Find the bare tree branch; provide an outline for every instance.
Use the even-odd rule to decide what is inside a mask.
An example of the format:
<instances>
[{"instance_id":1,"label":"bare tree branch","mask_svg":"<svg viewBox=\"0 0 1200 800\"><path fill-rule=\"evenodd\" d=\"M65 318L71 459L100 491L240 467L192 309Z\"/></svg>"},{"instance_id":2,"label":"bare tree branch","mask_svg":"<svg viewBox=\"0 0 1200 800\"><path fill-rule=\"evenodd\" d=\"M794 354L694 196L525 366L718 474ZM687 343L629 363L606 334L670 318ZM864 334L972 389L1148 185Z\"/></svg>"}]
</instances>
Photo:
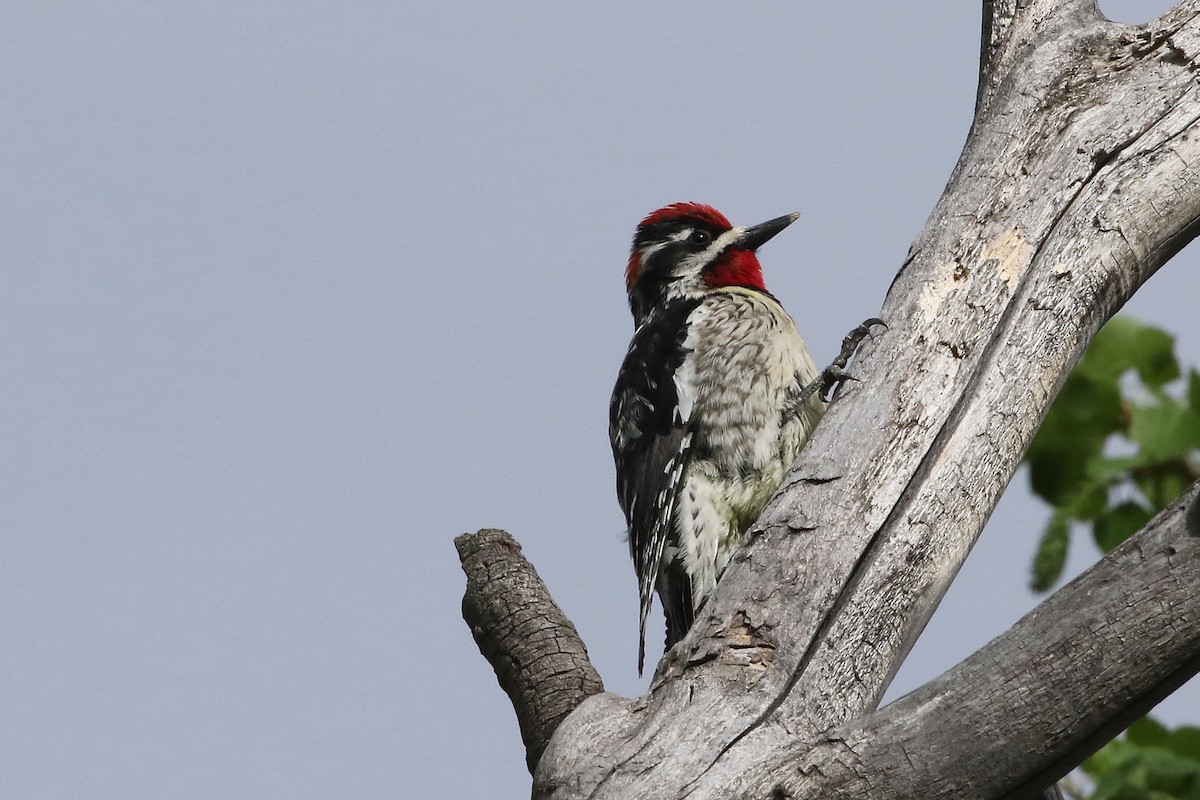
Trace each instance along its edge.
<instances>
[{"instance_id":1,"label":"bare tree branch","mask_svg":"<svg viewBox=\"0 0 1200 800\"><path fill-rule=\"evenodd\" d=\"M586 648L572 624L557 606L531 564L521 554L520 545L506 532L487 528L475 534L463 534L454 540L468 582L463 602L463 615L482 653L495 670L500 685L512 701L527 753L527 764L532 772L560 721L589 696L603 691L603 683L589 660Z\"/></svg>"},{"instance_id":2,"label":"bare tree branch","mask_svg":"<svg viewBox=\"0 0 1200 800\"><path fill-rule=\"evenodd\" d=\"M1074 583L1005 637L904 702L874 714L878 701L959 569L1066 375L1096 331L1154 271L1200 231L1200 0L1187 0L1152 24L1135 28L1103 20L1091 0L991 0L985 4L979 103L972 130L944 193L893 282L880 315L890 327L867 344L848 391L835 403L684 640L663 657L648 696L631 702L606 694L572 696L577 706L553 735L535 770L535 798L676 798L870 796L970 796L1021 796L1061 773L1190 669L1200 647L1189 615L1156 592L1194 591L1195 547L1172 538L1174 551L1123 551L1094 574L1123 565L1146 582ZM1132 641L1127 626L1140 620L1161 633L1154 643L1170 662L1147 670L1145 642ZM1088 591L1121 604L1090 616L1082 601ZM990 730L993 738L975 743L967 735Z\"/></svg>"},{"instance_id":3,"label":"bare tree branch","mask_svg":"<svg viewBox=\"0 0 1200 800\"><path fill-rule=\"evenodd\" d=\"M1200 671L1200 539L1186 528L1186 513L1197 506L1196 485L1134 536L978 652L928 684L862 720L838 728L799 748L791 741L745 774L753 777L753 786L734 789L731 796L768 797L779 790L787 797L869 797L873 800L957 798L968 779L971 797L1019 798L1036 794ZM829 781L832 774L841 774L846 782Z\"/></svg>"},{"instance_id":4,"label":"bare tree branch","mask_svg":"<svg viewBox=\"0 0 1200 800\"><path fill-rule=\"evenodd\" d=\"M1200 535L1189 526L1199 507L1199 483L1143 529L980 651L929 683L883 709L813 739L781 734L742 771L745 781L722 790L722 796L809 798L871 797L875 800L959 798L967 775L971 796L1031 798L1200 670ZM487 530L456 539L471 581L468 595L509 617L518 640L522 621L562 613L545 604L544 587L506 532ZM508 668L527 674L519 680L534 694L543 691L573 708L593 693L576 689L591 671L584 652L567 659L565 673L574 673L565 692L545 689L543 663L514 658ZM539 715L546 734L552 733L563 713L544 710L535 696L519 714ZM480 644L494 664L506 662L494 655L506 648ZM516 645L545 648L533 638ZM513 598L534 597L523 609ZM565 637L578 641L568 621ZM616 710L609 702L601 707L608 716ZM531 595L525 587L530 580L538 587ZM471 611L472 624L485 618Z\"/></svg>"},{"instance_id":5,"label":"bare tree branch","mask_svg":"<svg viewBox=\"0 0 1200 800\"><path fill-rule=\"evenodd\" d=\"M1034 30L1048 24L1074 26L1103 19L1095 0L983 0L982 30L978 89L976 103L976 118L989 109L990 102L1002 81L1009 76L1014 63L1028 55L1030 47L1044 38Z\"/></svg>"},{"instance_id":6,"label":"bare tree branch","mask_svg":"<svg viewBox=\"0 0 1200 800\"><path fill-rule=\"evenodd\" d=\"M1191 16L1173 18L1173 28L1129 29L1068 7L1059 15L1038 2L1011 29L1024 36L1021 57L996 62L1009 73L975 125L950 183L890 292L880 315L891 327L866 347L856 383L819 426L785 487L759 521L756 538L736 558L689 636L663 662L654 705L641 713L672 722L663 729L643 722L630 725L649 732L625 744L607 784L645 785L644 762L681 774L734 773L745 765L733 751L763 747L772 726L818 730L844 723L873 708L960 567L1061 382L1097 329L1195 231L1200 210L1200 140L1196 126L1200 92L1195 75L1198 29L1193 1Z\"/></svg>"}]
</instances>

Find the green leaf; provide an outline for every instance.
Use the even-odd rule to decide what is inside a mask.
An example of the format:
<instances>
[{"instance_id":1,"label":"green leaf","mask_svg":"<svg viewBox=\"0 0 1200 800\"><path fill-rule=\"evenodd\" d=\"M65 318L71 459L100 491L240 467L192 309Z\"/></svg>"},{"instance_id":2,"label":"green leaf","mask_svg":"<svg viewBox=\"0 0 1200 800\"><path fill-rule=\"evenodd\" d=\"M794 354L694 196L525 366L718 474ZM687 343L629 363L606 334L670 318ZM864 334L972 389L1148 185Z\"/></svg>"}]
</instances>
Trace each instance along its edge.
<instances>
[{"instance_id":1,"label":"green leaf","mask_svg":"<svg viewBox=\"0 0 1200 800\"><path fill-rule=\"evenodd\" d=\"M1123 542L1131 535L1143 527L1153 517L1153 512L1140 504L1130 501L1121 504L1109 510L1095 520L1093 531L1096 543L1104 553L1109 552Z\"/></svg>"},{"instance_id":2,"label":"green leaf","mask_svg":"<svg viewBox=\"0 0 1200 800\"><path fill-rule=\"evenodd\" d=\"M1180 495L1195 478L1193 466L1185 459L1172 459L1135 468L1131 474L1139 489L1153 508L1161 510Z\"/></svg>"},{"instance_id":3,"label":"green leaf","mask_svg":"<svg viewBox=\"0 0 1200 800\"><path fill-rule=\"evenodd\" d=\"M1142 382L1148 387L1157 388L1179 377L1179 366L1173 352L1174 338L1162 330L1146 325L1128 317L1116 317L1108 322L1096 336L1076 370L1100 381L1115 380L1129 369L1136 369Z\"/></svg>"},{"instance_id":4,"label":"green leaf","mask_svg":"<svg viewBox=\"0 0 1200 800\"><path fill-rule=\"evenodd\" d=\"M1132 344L1142 324L1131 318L1119 316L1110 320L1096 335L1074 371L1101 380L1116 380L1122 373L1136 366L1131 354Z\"/></svg>"},{"instance_id":5,"label":"green leaf","mask_svg":"<svg viewBox=\"0 0 1200 800\"><path fill-rule=\"evenodd\" d=\"M1180 366L1174 352L1174 337L1160 329L1145 325L1137 336L1138 359L1137 368L1140 379L1148 387L1156 389L1179 378L1181 374Z\"/></svg>"},{"instance_id":6,"label":"green leaf","mask_svg":"<svg viewBox=\"0 0 1200 800\"><path fill-rule=\"evenodd\" d=\"M1183 725L1170 732L1165 742L1168 747L1176 754L1200 761L1200 727Z\"/></svg>"},{"instance_id":7,"label":"green leaf","mask_svg":"<svg viewBox=\"0 0 1200 800\"><path fill-rule=\"evenodd\" d=\"M1147 747L1143 755L1146 773L1146 786L1153 792L1160 792L1163 796L1173 798L1193 798L1200 789L1200 762L1189 758L1182 758L1167 748L1157 746Z\"/></svg>"},{"instance_id":8,"label":"green leaf","mask_svg":"<svg viewBox=\"0 0 1200 800\"><path fill-rule=\"evenodd\" d=\"M1034 591L1047 591L1061 576L1065 563L1069 541L1069 517L1062 509L1056 509L1044 531L1035 556L1032 568L1031 586Z\"/></svg>"},{"instance_id":9,"label":"green leaf","mask_svg":"<svg viewBox=\"0 0 1200 800\"><path fill-rule=\"evenodd\" d=\"M1135 468L1143 466L1145 460L1139 455L1132 456L1108 457L1103 456L1092 459L1088 465L1088 477L1097 482L1112 483L1118 480L1126 479Z\"/></svg>"},{"instance_id":10,"label":"green leaf","mask_svg":"<svg viewBox=\"0 0 1200 800\"><path fill-rule=\"evenodd\" d=\"M1180 458L1200 448L1200 413L1169 398L1165 398L1160 402L1146 406L1136 406L1131 409L1130 438L1140 446L1142 456L1151 459Z\"/></svg>"},{"instance_id":11,"label":"green leaf","mask_svg":"<svg viewBox=\"0 0 1200 800\"><path fill-rule=\"evenodd\" d=\"M1057 505L1078 491L1078 484L1086 473L1089 462L1101 455L1108 436L1124 426L1119 389L1115 381L1103 382L1072 373L1042 424L1025 457L1030 466L1030 478L1034 492L1053 505Z\"/></svg>"},{"instance_id":12,"label":"green leaf","mask_svg":"<svg viewBox=\"0 0 1200 800\"><path fill-rule=\"evenodd\" d=\"M1200 371L1189 369L1183 398L1177 399L1164 388L1181 375L1172 335L1123 316L1112 320L1101 330L1067 381L1026 454L1033 491L1054 506L1034 559L1031 582L1035 590L1044 591L1060 578L1068 549L1072 521L1090 522L1097 544L1107 552L1145 525L1155 512L1176 498L1198 474L1196 454L1200 451ZM1200 800L1200 728L1187 726L1171 731L1148 717L1135 723L1124 736L1108 743L1080 766L1095 784L1091 800ZM1130 443L1137 449L1132 455L1106 456L1105 451L1118 435L1128 440L1118 450L1127 454ZM1144 389L1136 388L1132 381L1120 379L1135 370Z\"/></svg>"},{"instance_id":13,"label":"green leaf","mask_svg":"<svg viewBox=\"0 0 1200 800\"><path fill-rule=\"evenodd\" d=\"M1170 734L1166 727L1151 717L1145 716L1132 723L1125 733L1126 740L1131 743L1144 746L1151 745L1165 745Z\"/></svg>"},{"instance_id":14,"label":"green leaf","mask_svg":"<svg viewBox=\"0 0 1200 800\"><path fill-rule=\"evenodd\" d=\"M1108 503L1108 497L1109 483L1102 481L1094 481L1086 479L1078 485L1076 494L1066 500L1061 507L1071 518L1080 521L1093 521L1104 513Z\"/></svg>"},{"instance_id":15,"label":"green leaf","mask_svg":"<svg viewBox=\"0 0 1200 800\"><path fill-rule=\"evenodd\" d=\"M1200 729L1185 726L1172 732L1148 717L1134 723L1126 734L1103 747L1081 765L1082 770L1092 778L1096 786L1091 800L1200 800L1200 761L1196 751L1200 749Z\"/></svg>"},{"instance_id":16,"label":"green leaf","mask_svg":"<svg viewBox=\"0 0 1200 800\"><path fill-rule=\"evenodd\" d=\"M1100 778L1117 771L1126 758L1128 745L1121 737L1113 740L1098 750L1091 756L1084 760L1080 767L1084 773L1094 778Z\"/></svg>"}]
</instances>

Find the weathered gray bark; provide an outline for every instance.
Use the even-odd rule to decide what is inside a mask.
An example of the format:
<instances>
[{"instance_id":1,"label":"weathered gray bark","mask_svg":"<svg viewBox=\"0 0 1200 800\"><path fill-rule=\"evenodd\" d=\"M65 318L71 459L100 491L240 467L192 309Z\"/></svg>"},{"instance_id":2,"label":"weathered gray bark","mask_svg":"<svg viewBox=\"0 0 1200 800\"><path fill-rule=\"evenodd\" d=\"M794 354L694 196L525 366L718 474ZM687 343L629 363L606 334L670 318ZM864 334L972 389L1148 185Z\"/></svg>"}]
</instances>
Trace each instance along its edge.
<instances>
[{"instance_id":1,"label":"weathered gray bark","mask_svg":"<svg viewBox=\"0 0 1200 800\"><path fill-rule=\"evenodd\" d=\"M980 91L973 128L947 188L899 272L879 314L890 328L868 343L855 371L859 379L832 408L687 638L663 657L649 695L632 701L601 692L588 698L559 726L535 771L535 798L1019 797L1046 785L1200 665L1200 621L1185 601L1199 587L1200 547L1182 533L1182 513L1174 509L1161 540L1152 531L1054 598L995 643L928 686L879 712L876 704L965 558L1066 374L1096 331L1156 269L1195 236L1200 218L1200 0L1188 0L1153 24L1137 29L1103 20L1091 0L985 0ZM1157 631L1152 652L1128 630L1134 623Z\"/></svg>"},{"instance_id":2,"label":"weathered gray bark","mask_svg":"<svg viewBox=\"0 0 1200 800\"><path fill-rule=\"evenodd\" d=\"M532 566L520 553L520 546L507 533L497 530L483 530L471 536L458 536L455 542L468 583L463 602L463 615L482 653L495 670L502 689L509 695L516 711L530 771L534 770L549 740L565 716L575 709L586 697L603 691L603 683L588 658L586 649L575 628L550 597L549 592Z\"/></svg>"},{"instance_id":3,"label":"weathered gray bark","mask_svg":"<svg viewBox=\"0 0 1200 800\"><path fill-rule=\"evenodd\" d=\"M779 736L775 750L760 752L758 761L726 796L770 798L782 787L784 796L889 799L896 798L1021 797L1048 785L1200 670L1200 540L1185 527L1187 507L1197 507L1195 487L1141 531L1083 575L1059 591L997 639L938 678L887 707L821 734L813 744Z\"/></svg>"}]
</instances>

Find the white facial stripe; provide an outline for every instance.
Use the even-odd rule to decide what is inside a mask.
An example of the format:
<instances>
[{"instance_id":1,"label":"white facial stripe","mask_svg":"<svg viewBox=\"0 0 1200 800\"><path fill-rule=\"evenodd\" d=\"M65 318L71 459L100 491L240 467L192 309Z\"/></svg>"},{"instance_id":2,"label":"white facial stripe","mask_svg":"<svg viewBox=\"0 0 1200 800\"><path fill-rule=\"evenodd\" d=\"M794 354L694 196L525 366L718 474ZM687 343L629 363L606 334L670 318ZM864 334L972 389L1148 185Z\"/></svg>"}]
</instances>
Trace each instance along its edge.
<instances>
[{"instance_id":1,"label":"white facial stripe","mask_svg":"<svg viewBox=\"0 0 1200 800\"><path fill-rule=\"evenodd\" d=\"M704 250L686 259L681 262L682 269L677 271L677 274L684 274L699 271L716 259L722 251L741 238L746 229L739 227L734 227L719 236ZM691 230L684 232L690 236Z\"/></svg>"},{"instance_id":2,"label":"white facial stripe","mask_svg":"<svg viewBox=\"0 0 1200 800\"><path fill-rule=\"evenodd\" d=\"M700 276L705 267L711 264L727 248L741 239L747 229L740 227L734 227L718 236L707 248L697 253L693 253L681 259L672 272L671 279L665 288L665 293L668 298L691 296L704 290ZM640 251L643 264L647 263L657 252L668 246L686 242L694 232L695 228L687 227L671 235L667 240L646 245Z\"/></svg>"},{"instance_id":3,"label":"white facial stripe","mask_svg":"<svg viewBox=\"0 0 1200 800\"><path fill-rule=\"evenodd\" d=\"M641 253L642 263L645 264L650 258L654 254L666 246L669 242L656 242L641 248L639 252Z\"/></svg>"},{"instance_id":4,"label":"white facial stripe","mask_svg":"<svg viewBox=\"0 0 1200 800\"><path fill-rule=\"evenodd\" d=\"M705 250L706 260L710 260L731 244L741 238L745 234L745 229L740 227L734 227L717 238L710 247Z\"/></svg>"}]
</instances>

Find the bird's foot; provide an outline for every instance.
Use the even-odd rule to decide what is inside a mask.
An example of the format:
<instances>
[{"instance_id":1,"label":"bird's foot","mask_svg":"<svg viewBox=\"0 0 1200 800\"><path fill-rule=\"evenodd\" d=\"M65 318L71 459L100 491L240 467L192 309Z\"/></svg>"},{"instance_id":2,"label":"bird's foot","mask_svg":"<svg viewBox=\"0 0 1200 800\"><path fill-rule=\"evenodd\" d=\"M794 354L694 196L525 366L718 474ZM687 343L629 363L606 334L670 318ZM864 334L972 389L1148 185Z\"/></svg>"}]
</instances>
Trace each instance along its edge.
<instances>
[{"instance_id":1,"label":"bird's foot","mask_svg":"<svg viewBox=\"0 0 1200 800\"><path fill-rule=\"evenodd\" d=\"M838 388L847 381L859 380L845 370L846 365L856 353L863 340L868 336L872 327L877 326L888 327L880 318L870 318L852 330L843 340L839 354L821 373L818 377L801 390L800 402L805 402L812 394L820 392L818 396L825 402L829 402Z\"/></svg>"}]
</instances>

